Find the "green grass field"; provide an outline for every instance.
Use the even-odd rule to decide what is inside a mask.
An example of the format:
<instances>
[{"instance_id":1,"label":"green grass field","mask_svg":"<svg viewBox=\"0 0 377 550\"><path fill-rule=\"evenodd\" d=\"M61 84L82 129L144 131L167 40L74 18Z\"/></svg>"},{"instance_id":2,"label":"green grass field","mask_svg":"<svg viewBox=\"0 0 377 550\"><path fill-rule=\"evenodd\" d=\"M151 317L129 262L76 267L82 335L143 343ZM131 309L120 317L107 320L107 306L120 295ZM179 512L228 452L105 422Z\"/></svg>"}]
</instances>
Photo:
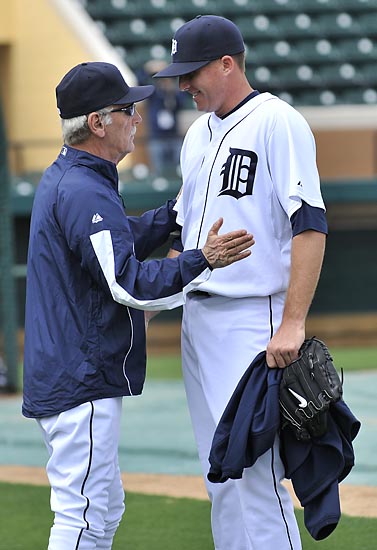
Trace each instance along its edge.
<instances>
[{"instance_id":1,"label":"green grass field","mask_svg":"<svg viewBox=\"0 0 377 550\"><path fill-rule=\"evenodd\" d=\"M114 541L113 550L213 550L213 545L210 530L210 510L209 503L185 498L174 498L159 496L151 496L129 493L126 499L127 509ZM47 548L48 535L53 516L49 509L49 488L45 487L0 483L0 507L1 513L0 550L42 550ZM376 550L377 520L342 516L340 524L330 537L320 542L313 541L303 525L303 515L301 511L296 511L302 537L304 550Z\"/></svg>"},{"instance_id":2,"label":"green grass field","mask_svg":"<svg viewBox=\"0 0 377 550\"><path fill-rule=\"evenodd\" d=\"M343 368L344 371L369 370L377 369L377 347L369 347L367 348L331 348L331 352L333 356L334 363L338 369ZM149 378L158 379L177 379L181 378L181 364L179 356L172 355L170 356L153 356L148 358L148 367L147 372Z\"/></svg>"},{"instance_id":3,"label":"green grass field","mask_svg":"<svg viewBox=\"0 0 377 550\"><path fill-rule=\"evenodd\" d=\"M365 370L377 370L377 347L369 347L367 348L332 348L331 352L333 356L334 362L338 369L342 368L346 371ZM170 379L181 379L181 361L179 355L148 356L148 367L147 372L148 378L165 380ZM22 363L19 366L19 380L22 380Z\"/></svg>"}]
</instances>

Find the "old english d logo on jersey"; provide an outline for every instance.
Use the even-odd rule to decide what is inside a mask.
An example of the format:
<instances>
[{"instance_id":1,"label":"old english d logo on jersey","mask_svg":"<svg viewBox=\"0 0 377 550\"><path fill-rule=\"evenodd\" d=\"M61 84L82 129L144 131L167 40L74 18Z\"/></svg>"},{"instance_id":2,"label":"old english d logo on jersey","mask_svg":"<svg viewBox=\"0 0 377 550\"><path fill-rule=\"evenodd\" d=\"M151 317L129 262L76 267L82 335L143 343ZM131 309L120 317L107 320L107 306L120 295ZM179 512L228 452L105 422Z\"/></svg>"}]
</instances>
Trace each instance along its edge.
<instances>
[{"instance_id":1,"label":"old english d logo on jersey","mask_svg":"<svg viewBox=\"0 0 377 550\"><path fill-rule=\"evenodd\" d=\"M256 169L258 158L256 152L235 148L230 148L229 150L230 154L223 166L220 174L223 176L223 184L218 196L227 195L233 196L237 200L246 195L252 195Z\"/></svg>"}]
</instances>

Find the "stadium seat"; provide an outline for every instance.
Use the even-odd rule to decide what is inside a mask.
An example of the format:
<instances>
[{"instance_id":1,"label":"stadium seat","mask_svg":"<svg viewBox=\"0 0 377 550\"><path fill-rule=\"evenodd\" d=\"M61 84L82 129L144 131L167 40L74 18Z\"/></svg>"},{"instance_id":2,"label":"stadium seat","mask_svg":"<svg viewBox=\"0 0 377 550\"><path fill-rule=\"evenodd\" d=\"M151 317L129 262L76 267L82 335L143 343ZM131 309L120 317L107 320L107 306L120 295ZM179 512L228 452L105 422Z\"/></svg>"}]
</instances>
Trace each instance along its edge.
<instances>
[{"instance_id":1,"label":"stadium seat","mask_svg":"<svg viewBox=\"0 0 377 550\"><path fill-rule=\"evenodd\" d=\"M134 0L137 5L139 9L139 12L143 14L143 16L160 16L166 14L170 14L174 13L175 2L172 0Z\"/></svg>"},{"instance_id":2,"label":"stadium seat","mask_svg":"<svg viewBox=\"0 0 377 550\"><path fill-rule=\"evenodd\" d=\"M160 14L160 16L167 15L185 18L183 19L188 20L199 14L205 14L209 13L214 14L220 14L221 10L219 4L216 0L187 0L178 4L175 0L143 0L143 2L148 2L156 4L143 11L140 5L140 11L147 15ZM160 2L162 6L158 7Z\"/></svg>"},{"instance_id":3,"label":"stadium seat","mask_svg":"<svg viewBox=\"0 0 377 550\"><path fill-rule=\"evenodd\" d=\"M133 18L131 19L115 21L106 28L106 35L110 42L116 45L124 45L126 48L128 44L141 43L143 45L151 39L152 30L145 19L139 18Z\"/></svg>"},{"instance_id":4,"label":"stadium seat","mask_svg":"<svg viewBox=\"0 0 377 550\"><path fill-rule=\"evenodd\" d=\"M360 77L360 83L367 87L372 87L377 85L377 78L376 63L372 62L373 63L358 64L359 73Z\"/></svg>"},{"instance_id":5,"label":"stadium seat","mask_svg":"<svg viewBox=\"0 0 377 550\"><path fill-rule=\"evenodd\" d=\"M235 23L239 28L245 40L249 40L254 41L278 37L280 33L280 31L274 23L274 19L262 14L251 15L240 17L236 17L233 19Z\"/></svg>"},{"instance_id":6,"label":"stadium seat","mask_svg":"<svg viewBox=\"0 0 377 550\"><path fill-rule=\"evenodd\" d=\"M352 39L337 41L335 47L338 53L338 58L342 57L351 61L356 62L358 61L363 62L370 60L377 60L377 46L376 42L368 37L365 36L361 37L356 37Z\"/></svg>"},{"instance_id":7,"label":"stadium seat","mask_svg":"<svg viewBox=\"0 0 377 550\"><path fill-rule=\"evenodd\" d=\"M358 15L357 21L360 29L360 34L366 35L372 37L377 37L377 8L374 13L370 13L366 14L366 13Z\"/></svg>"},{"instance_id":8,"label":"stadium seat","mask_svg":"<svg viewBox=\"0 0 377 550\"><path fill-rule=\"evenodd\" d=\"M320 78L317 67L307 64L300 64L289 67L281 67L277 74L279 85L284 88L290 88L294 87L299 88L317 86L320 84Z\"/></svg>"},{"instance_id":9,"label":"stadium seat","mask_svg":"<svg viewBox=\"0 0 377 550\"><path fill-rule=\"evenodd\" d=\"M319 85L320 81L319 76L316 71L316 68L308 65L288 65L286 66L277 66L272 68L265 66L258 66L252 69L251 81L259 89L262 87L275 93L284 90L289 91L293 88L299 89L305 87Z\"/></svg>"},{"instance_id":10,"label":"stadium seat","mask_svg":"<svg viewBox=\"0 0 377 550\"><path fill-rule=\"evenodd\" d=\"M326 4L333 4L336 10L344 10L357 13L364 12L369 12L377 9L377 0L333 0ZM317 0L317 3L319 3L323 6L327 3L322 1Z\"/></svg>"},{"instance_id":11,"label":"stadium seat","mask_svg":"<svg viewBox=\"0 0 377 550\"><path fill-rule=\"evenodd\" d=\"M321 36L332 37L342 37L347 38L353 35L358 35L360 32L360 28L358 20L358 16L349 12L344 11L336 13L332 13L324 15L323 14L317 17L317 27L321 35Z\"/></svg>"},{"instance_id":12,"label":"stadium seat","mask_svg":"<svg viewBox=\"0 0 377 550\"><path fill-rule=\"evenodd\" d=\"M363 11L369 11L377 9L377 0L300 0L298 9L300 9L309 13L324 13L331 12L338 13L344 10L346 11L359 13Z\"/></svg>"},{"instance_id":13,"label":"stadium seat","mask_svg":"<svg viewBox=\"0 0 377 550\"><path fill-rule=\"evenodd\" d=\"M275 18L274 24L279 30L279 35L286 38L291 38L305 36L316 36L318 33L315 16L311 14L301 11L287 15L283 15Z\"/></svg>"},{"instance_id":14,"label":"stadium seat","mask_svg":"<svg viewBox=\"0 0 377 550\"><path fill-rule=\"evenodd\" d=\"M233 0L234 7L238 6L238 8L241 12L242 9L251 13L264 13L270 15L276 15L283 14L289 12L294 12L300 9L300 4L303 3L299 0L254 0L251 2L247 0Z\"/></svg>"},{"instance_id":15,"label":"stadium seat","mask_svg":"<svg viewBox=\"0 0 377 550\"><path fill-rule=\"evenodd\" d=\"M329 106L338 104L342 103L338 92L339 91L326 88L325 89L321 88L313 89L309 88L307 89L299 90L295 93L294 98L294 102L296 106Z\"/></svg>"},{"instance_id":16,"label":"stadium seat","mask_svg":"<svg viewBox=\"0 0 377 550\"><path fill-rule=\"evenodd\" d=\"M266 42L253 42L248 43L248 62L252 64L278 64L278 65L287 63L292 64L292 62L298 61L300 57L296 47L294 43L284 40L273 40Z\"/></svg>"},{"instance_id":17,"label":"stadium seat","mask_svg":"<svg viewBox=\"0 0 377 550\"><path fill-rule=\"evenodd\" d=\"M369 87L355 88L343 90L339 93L340 101L343 104L377 104L377 86L373 87Z\"/></svg>"},{"instance_id":18,"label":"stadium seat","mask_svg":"<svg viewBox=\"0 0 377 550\"><path fill-rule=\"evenodd\" d=\"M127 17L137 15L137 4L126 0L86 0L85 5L86 9L93 19L105 21L121 17Z\"/></svg>"},{"instance_id":19,"label":"stadium seat","mask_svg":"<svg viewBox=\"0 0 377 550\"><path fill-rule=\"evenodd\" d=\"M326 64L319 67L318 72L322 85L332 87L336 86L341 87L345 86L356 85L361 82L362 72L359 65L344 61L346 62L331 64Z\"/></svg>"},{"instance_id":20,"label":"stadium seat","mask_svg":"<svg viewBox=\"0 0 377 550\"><path fill-rule=\"evenodd\" d=\"M317 37L318 38L301 39L295 41L295 48L298 58L301 63L305 62L309 63L318 64L331 60L339 60L339 54L334 41Z\"/></svg>"},{"instance_id":21,"label":"stadium seat","mask_svg":"<svg viewBox=\"0 0 377 550\"><path fill-rule=\"evenodd\" d=\"M168 59L169 53L166 48L161 45L157 45L150 45L142 47L135 46L126 48L121 54L127 64L136 72L148 61L152 59Z\"/></svg>"}]
</instances>

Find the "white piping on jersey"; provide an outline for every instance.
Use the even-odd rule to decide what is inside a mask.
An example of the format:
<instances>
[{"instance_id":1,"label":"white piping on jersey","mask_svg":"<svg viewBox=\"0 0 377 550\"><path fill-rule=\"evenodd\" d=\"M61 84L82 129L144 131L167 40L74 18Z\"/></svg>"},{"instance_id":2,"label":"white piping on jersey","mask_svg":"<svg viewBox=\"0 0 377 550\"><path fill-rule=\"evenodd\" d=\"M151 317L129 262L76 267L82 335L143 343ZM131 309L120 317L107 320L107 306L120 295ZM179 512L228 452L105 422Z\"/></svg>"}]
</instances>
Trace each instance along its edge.
<instances>
[{"instance_id":1,"label":"white piping on jersey","mask_svg":"<svg viewBox=\"0 0 377 550\"><path fill-rule=\"evenodd\" d=\"M183 304L183 294L182 292L166 297L148 300L141 300L134 297L116 281L114 252L112 242L110 230L103 230L90 236L94 251L101 267L113 298L118 303L138 309L149 310L171 309L179 306Z\"/></svg>"},{"instance_id":2,"label":"white piping on jersey","mask_svg":"<svg viewBox=\"0 0 377 550\"><path fill-rule=\"evenodd\" d=\"M210 137L209 141L212 141L213 132L210 124L211 117L209 116L207 121L207 125L210 133Z\"/></svg>"},{"instance_id":3,"label":"white piping on jersey","mask_svg":"<svg viewBox=\"0 0 377 550\"><path fill-rule=\"evenodd\" d=\"M127 311L130 322L131 332L130 343L129 348L124 358L123 365L123 373L126 380L130 396L133 396L133 394L130 381L126 373L126 363L129 355L133 346L134 328L131 314L129 309L127 306Z\"/></svg>"},{"instance_id":4,"label":"white piping on jersey","mask_svg":"<svg viewBox=\"0 0 377 550\"><path fill-rule=\"evenodd\" d=\"M89 476L93 466L93 434L94 408L94 404L91 400L89 403L91 411L89 421L89 445L88 464L86 474L82 484L81 490L80 492L82 496L86 501L86 506L83 512L82 518L86 525L86 527L81 528L80 532L79 532L75 548L75 550L79 549L82 536L84 531L89 529L90 526L87 517L87 512L89 508L91 503L89 498L84 492Z\"/></svg>"},{"instance_id":5,"label":"white piping on jersey","mask_svg":"<svg viewBox=\"0 0 377 550\"><path fill-rule=\"evenodd\" d=\"M199 245L200 239L204 218L208 197L210 184L212 173L215 163L223 142L228 134L237 126L242 122L250 115L252 111L249 112L231 128L226 132L222 138L217 150L214 158L212 164L208 177L206 194L204 202L203 210L198 235L196 246L198 249ZM210 142L212 138L212 131L210 125L210 116L208 122L208 127L211 133ZM205 156L203 159L202 166L204 161Z\"/></svg>"},{"instance_id":6,"label":"white piping on jersey","mask_svg":"<svg viewBox=\"0 0 377 550\"><path fill-rule=\"evenodd\" d=\"M272 446L271 451L271 472L273 480L273 485L274 491L278 504L280 511L281 517L283 521L289 545L290 550L294 550L291 534L289 528L289 522L286 516L286 512L282 503L282 499L280 493L280 485L277 481L277 475L275 469L275 455L274 446Z\"/></svg>"},{"instance_id":7,"label":"white piping on jersey","mask_svg":"<svg viewBox=\"0 0 377 550\"><path fill-rule=\"evenodd\" d=\"M273 316L272 300L272 296L270 295L268 296L269 300L269 314L270 332L270 339L272 339L274 333Z\"/></svg>"}]
</instances>

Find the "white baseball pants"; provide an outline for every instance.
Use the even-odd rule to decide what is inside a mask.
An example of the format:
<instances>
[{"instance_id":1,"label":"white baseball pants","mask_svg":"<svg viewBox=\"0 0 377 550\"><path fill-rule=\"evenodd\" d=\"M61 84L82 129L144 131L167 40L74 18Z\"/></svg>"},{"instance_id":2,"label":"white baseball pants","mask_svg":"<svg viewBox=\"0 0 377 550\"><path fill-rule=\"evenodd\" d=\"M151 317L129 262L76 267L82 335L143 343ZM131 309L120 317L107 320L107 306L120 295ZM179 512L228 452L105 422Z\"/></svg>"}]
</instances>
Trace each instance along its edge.
<instances>
[{"instance_id":1,"label":"white baseball pants","mask_svg":"<svg viewBox=\"0 0 377 550\"><path fill-rule=\"evenodd\" d=\"M280 325L284 302L284 293L272 297L233 299L216 296L195 295L189 296L185 305L182 326L182 365L188 403L199 455L208 492L212 504L211 519L215 550L301 550L301 542L290 495L281 482L284 477L284 469L279 453L279 442L277 438L273 448L258 459L254 466L245 470L241 480L229 480L222 484L212 484L206 478L209 468L208 458L215 429L226 406L239 380L255 356L265 349L273 333Z\"/></svg>"},{"instance_id":2,"label":"white baseball pants","mask_svg":"<svg viewBox=\"0 0 377 550\"><path fill-rule=\"evenodd\" d=\"M38 420L50 456L46 469L51 488L51 508L55 515L50 534L48 550L111 550L113 538L124 511L124 495L118 461L118 449L122 402L122 398L108 398L86 403L57 415Z\"/></svg>"}]
</instances>

